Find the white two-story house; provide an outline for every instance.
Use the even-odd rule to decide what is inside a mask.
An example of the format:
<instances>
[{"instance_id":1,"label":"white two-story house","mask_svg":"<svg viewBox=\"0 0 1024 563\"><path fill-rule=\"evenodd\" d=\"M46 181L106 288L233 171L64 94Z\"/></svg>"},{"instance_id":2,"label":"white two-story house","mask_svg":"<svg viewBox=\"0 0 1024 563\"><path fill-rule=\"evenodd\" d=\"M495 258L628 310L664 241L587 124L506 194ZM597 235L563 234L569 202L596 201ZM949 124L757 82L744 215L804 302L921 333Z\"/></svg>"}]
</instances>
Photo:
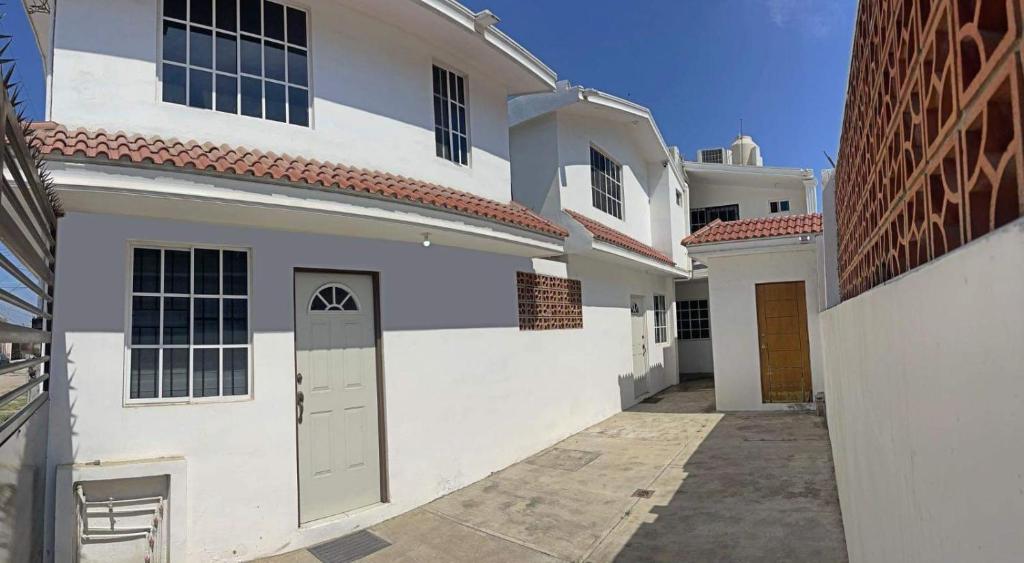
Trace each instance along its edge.
<instances>
[{"instance_id":1,"label":"white two-story house","mask_svg":"<svg viewBox=\"0 0 1024 563\"><path fill-rule=\"evenodd\" d=\"M758 410L811 401L814 391L821 391L823 378L817 317L819 288L817 258L821 219L817 211L817 182L811 170L765 166L760 147L749 136L741 135L729 147L698 150L698 162L684 161L683 168L690 191L690 234L683 242L694 262L694 278L677 283L677 332L680 373L686 379L714 373L718 409L726 410Z\"/></svg>"},{"instance_id":2,"label":"white two-story house","mask_svg":"<svg viewBox=\"0 0 1024 563\"><path fill-rule=\"evenodd\" d=\"M519 156L510 144L508 98L555 91L556 74L497 28L490 12L475 13L450 0L59 0L31 16L48 75L47 121L34 130L67 214L59 222L49 436L46 559L138 560L146 556L195 561L246 559L288 551L371 525L472 483L636 402L676 381L676 349L670 326L675 280L689 274L686 250L677 243L686 234L685 184L646 111L600 94L565 111L564 161L550 164L548 183L512 190ZM556 176L564 187L558 209L537 204ZM116 511L121 528L104 530L109 512L96 516L97 506ZM592 134L576 113L595 119Z\"/></svg>"},{"instance_id":3,"label":"white two-story house","mask_svg":"<svg viewBox=\"0 0 1024 563\"><path fill-rule=\"evenodd\" d=\"M633 366L623 366L623 405L676 381L678 366L672 331L676 280L690 278L690 267L685 248L678 243L687 231L687 193L677 149L667 147L649 109L606 93L561 81L554 91L515 97L510 103L513 198L567 229L567 268L570 276L586 279L592 287L601 284L601 295L594 295L609 318L628 306L634 318L630 331L621 335L632 340ZM652 332L645 321L649 311L653 311L655 322Z\"/></svg>"}]
</instances>

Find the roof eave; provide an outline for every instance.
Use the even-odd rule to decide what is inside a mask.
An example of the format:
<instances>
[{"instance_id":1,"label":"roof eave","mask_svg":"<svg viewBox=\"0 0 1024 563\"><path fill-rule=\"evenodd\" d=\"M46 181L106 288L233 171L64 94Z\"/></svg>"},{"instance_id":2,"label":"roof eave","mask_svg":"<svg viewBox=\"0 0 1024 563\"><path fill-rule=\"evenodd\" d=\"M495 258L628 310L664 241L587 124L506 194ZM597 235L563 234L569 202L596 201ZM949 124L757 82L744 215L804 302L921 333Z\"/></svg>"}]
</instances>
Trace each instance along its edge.
<instances>
[{"instance_id":1,"label":"roof eave","mask_svg":"<svg viewBox=\"0 0 1024 563\"><path fill-rule=\"evenodd\" d=\"M506 34L492 25L480 25L484 14L490 15L489 11L474 12L455 0L418 0L422 5L447 18L460 27L477 34L492 48L503 54L535 78L536 83L534 91L548 91L554 89L557 79L557 73L538 58Z\"/></svg>"},{"instance_id":2,"label":"roof eave","mask_svg":"<svg viewBox=\"0 0 1024 563\"><path fill-rule=\"evenodd\" d=\"M796 247L808 247L813 250L815 239L821 236L821 232L799 234L713 242L685 245L691 257L702 257L770 252L784 250L792 250Z\"/></svg>"}]
</instances>

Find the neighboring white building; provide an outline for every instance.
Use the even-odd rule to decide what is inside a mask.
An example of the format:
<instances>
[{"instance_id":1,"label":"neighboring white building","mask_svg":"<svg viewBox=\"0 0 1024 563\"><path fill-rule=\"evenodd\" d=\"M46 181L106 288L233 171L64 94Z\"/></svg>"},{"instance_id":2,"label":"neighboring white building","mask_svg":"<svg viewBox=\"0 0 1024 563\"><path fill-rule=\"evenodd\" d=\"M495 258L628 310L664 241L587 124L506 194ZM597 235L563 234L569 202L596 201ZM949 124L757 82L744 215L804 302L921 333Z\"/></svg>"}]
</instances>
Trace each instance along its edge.
<instances>
[{"instance_id":1,"label":"neighboring white building","mask_svg":"<svg viewBox=\"0 0 1024 563\"><path fill-rule=\"evenodd\" d=\"M54 331L47 486L48 560L68 561L80 540L83 555L105 561L150 555L147 536L176 560L247 559L296 549L382 521L478 480L626 407L678 380L671 324L675 279L688 277L686 195L674 151L667 151L647 110L590 90L575 107L556 110L566 138L542 136L555 151L539 155L509 150L509 97L538 93L555 98L555 73L498 30L490 13L474 14L453 0L218 1L216 10L182 0L76 0L32 17L49 74L48 121L36 129L67 214L59 224ZM156 530L123 534L117 542L90 542L93 520L77 521L83 501L147 498L147 509L166 518ZM590 178L598 173L605 198L596 210ZM590 146L601 148L604 160L590 161ZM519 157L552 159L523 167ZM560 172L562 191L550 191Z\"/></svg>"},{"instance_id":2,"label":"neighboring white building","mask_svg":"<svg viewBox=\"0 0 1024 563\"><path fill-rule=\"evenodd\" d=\"M649 110L619 97L561 81L554 91L517 97L510 101L513 194L516 200L565 227L571 235L566 239L568 276L584 279L603 277L609 288L629 285L629 292L609 291L599 298L610 315L629 307L638 316L654 310L654 329L633 326L634 368L623 371L623 380L633 382L623 388L623 405L677 380L677 354L671 332L676 279L690 278L689 260L685 250L678 242L687 230L686 191L677 150L667 147ZM630 373L643 373L643 378L630 377Z\"/></svg>"},{"instance_id":3,"label":"neighboring white building","mask_svg":"<svg viewBox=\"0 0 1024 563\"><path fill-rule=\"evenodd\" d=\"M764 167L759 146L748 136L738 137L730 149L710 149L697 151L702 162L683 162L683 167L690 190L690 212L691 234L684 240L694 264L694 279L677 283L677 332L681 378L714 374L719 410L756 410L775 407L771 403L805 402L822 388L817 315L819 287L815 238L821 229L820 216L813 215L817 210L816 181L810 170ZM792 394L793 381L777 382L780 369L775 360L792 354L785 350L777 352L772 347L777 338L767 333L757 303L759 290L763 300L774 299L769 293L786 293L792 308L803 302L803 309L786 312L803 321L793 326L800 333L793 337L801 348L800 358L784 358L788 371L801 370L795 377L798 394ZM803 287L766 285L781 282L803 283ZM800 301L793 297L798 289L807 297Z\"/></svg>"}]
</instances>

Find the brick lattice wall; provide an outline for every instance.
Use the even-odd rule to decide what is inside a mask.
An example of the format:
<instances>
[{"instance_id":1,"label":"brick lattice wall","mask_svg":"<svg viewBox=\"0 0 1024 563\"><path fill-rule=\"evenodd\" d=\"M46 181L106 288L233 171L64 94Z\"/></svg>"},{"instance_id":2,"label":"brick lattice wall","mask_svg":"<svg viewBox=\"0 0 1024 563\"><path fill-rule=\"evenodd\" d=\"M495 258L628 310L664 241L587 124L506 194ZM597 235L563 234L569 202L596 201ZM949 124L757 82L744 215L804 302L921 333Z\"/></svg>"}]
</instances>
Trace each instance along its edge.
<instances>
[{"instance_id":1,"label":"brick lattice wall","mask_svg":"<svg viewBox=\"0 0 1024 563\"><path fill-rule=\"evenodd\" d=\"M1024 215L1024 56L1021 51L1024 22L1024 0L861 0L857 20L836 181L836 194L840 287L846 300L939 256Z\"/></svg>"},{"instance_id":2,"label":"brick lattice wall","mask_svg":"<svg viewBox=\"0 0 1024 563\"><path fill-rule=\"evenodd\" d=\"M562 278L526 272L517 272L517 283L519 323L521 330L542 330L575 329L583 328L581 283L579 280Z\"/></svg>"}]
</instances>

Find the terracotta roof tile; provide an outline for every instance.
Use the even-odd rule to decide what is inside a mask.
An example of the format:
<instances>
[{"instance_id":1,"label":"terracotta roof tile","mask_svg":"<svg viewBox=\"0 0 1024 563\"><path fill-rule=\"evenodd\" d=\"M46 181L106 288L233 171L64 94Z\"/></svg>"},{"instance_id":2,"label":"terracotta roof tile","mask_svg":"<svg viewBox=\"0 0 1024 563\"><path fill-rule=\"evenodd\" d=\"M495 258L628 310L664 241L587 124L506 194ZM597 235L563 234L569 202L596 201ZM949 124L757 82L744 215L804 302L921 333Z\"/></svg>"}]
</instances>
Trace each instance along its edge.
<instances>
[{"instance_id":1,"label":"terracotta roof tile","mask_svg":"<svg viewBox=\"0 0 1024 563\"><path fill-rule=\"evenodd\" d=\"M104 130L68 129L56 123L39 123L33 127L38 146L44 157L72 159L102 159L142 165L156 165L223 174L250 176L263 179L328 188L437 208L464 215L473 216L551 236L563 238L569 235L566 230L515 202L503 203L465 192L397 175L238 147L144 136L120 132L110 133Z\"/></svg>"},{"instance_id":2,"label":"terracotta roof tile","mask_svg":"<svg viewBox=\"0 0 1024 563\"><path fill-rule=\"evenodd\" d=\"M671 265L676 265L672 259L655 249L599 222L574 211L566 209L565 213L585 227L597 240L621 247L646 257Z\"/></svg>"},{"instance_id":3,"label":"terracotta roof tile","mask_svg":"<svg viewBox=\"0 0 1024 563\"><path fill-rule=\"evenodd\" d=\"M681 241L684 246L692 246L711 243L726 242L807 234L822 233L822 216L818 213L809 214L793 215L747 219L724 222L717 219Z\"/></svg>"}]
</instances>

